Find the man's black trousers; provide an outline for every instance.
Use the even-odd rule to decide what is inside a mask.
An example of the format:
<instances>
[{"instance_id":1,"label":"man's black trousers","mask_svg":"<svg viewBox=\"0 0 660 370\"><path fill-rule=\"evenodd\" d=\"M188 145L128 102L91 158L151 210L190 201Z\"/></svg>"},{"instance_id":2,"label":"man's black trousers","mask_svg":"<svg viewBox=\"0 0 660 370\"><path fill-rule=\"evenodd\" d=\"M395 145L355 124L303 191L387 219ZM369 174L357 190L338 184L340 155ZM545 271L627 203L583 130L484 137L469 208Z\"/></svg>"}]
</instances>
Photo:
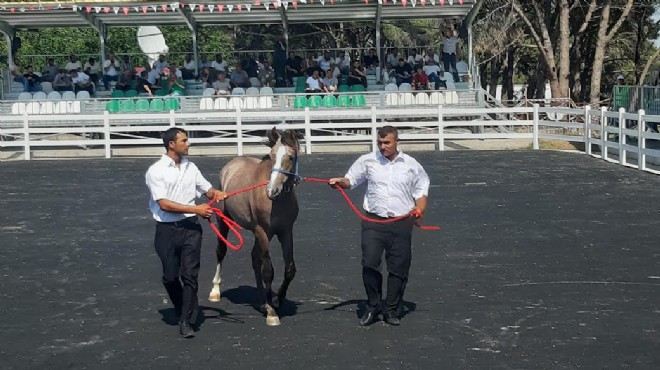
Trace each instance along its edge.
<instances>
[{"instance_id":1,"label":"man's black trousers","mask_svg":"<svg viewBox=\"0 0 660 370\"><path fill-rule=\"evenodd\" d=\"M380 224L363 221L361 237L362 255L362 276L368 300L367 305L368 310L375 313L390 312L398 315L404 294L411 262L411 243L412 229L414 221L411 217L397 222ZM383 278L380 269L383 252L385 252L385 260L388 273L387 286L387 293L385 301L385 307L382 307L382 282ZM368 214L372 219L375 215Z\"/></svg>"},{"instance_id":2,"label":"man's black trousers","mask_svg":"<svg viewBox=\"0 0 660 370\"><path fill-rule=\"evenodd\" d=\"M155 237L155 249L161 261L163 270L162 281L181 321L187 321L193 325L197 319L198 303L198 277L200 265L200 256L202 240L202 228L195 216L173 223L157 223Z\"/></svg>"}]
</instances>

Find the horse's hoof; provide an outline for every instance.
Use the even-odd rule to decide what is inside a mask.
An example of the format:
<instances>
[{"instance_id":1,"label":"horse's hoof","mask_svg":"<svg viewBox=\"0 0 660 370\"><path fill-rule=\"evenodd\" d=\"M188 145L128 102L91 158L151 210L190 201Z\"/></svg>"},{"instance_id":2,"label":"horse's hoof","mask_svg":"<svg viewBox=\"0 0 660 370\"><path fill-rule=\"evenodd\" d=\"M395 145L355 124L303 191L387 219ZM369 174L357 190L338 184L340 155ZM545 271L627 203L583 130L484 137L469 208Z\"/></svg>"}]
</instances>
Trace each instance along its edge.
<instances>
[{"instance_id":1,"label":"horse's hoof","mask_svg":"<svg viewBox=\"0 0 660 370\"><path fill-rule=\"evenodd\" d=\"M281 302L278 296L275 296L272 301L272 306L274 309L278 309L280 307L281 303Z\"/></svg>"},{"instance_id":2,"label":"horse's hoof","mask_svg":"<svg viewBox=\"0 0 660 370\"><path fill-rule=\"evenodd\" d=\"M219 302L221 299L221 294L219 293L211 293L209 297L209 301L212 302Z\"/></svg>"},{"instance_id":3,"label":"horse's hoof","mask_svg":"<svg viewBox=\"0 0 660 370\"><path fill-rule=\"evenodd\" d=\"M266 322L267 326L277 326L281 324L279 317L275 316L269 316L266 318Z\"/></svg>"}]
</instances>

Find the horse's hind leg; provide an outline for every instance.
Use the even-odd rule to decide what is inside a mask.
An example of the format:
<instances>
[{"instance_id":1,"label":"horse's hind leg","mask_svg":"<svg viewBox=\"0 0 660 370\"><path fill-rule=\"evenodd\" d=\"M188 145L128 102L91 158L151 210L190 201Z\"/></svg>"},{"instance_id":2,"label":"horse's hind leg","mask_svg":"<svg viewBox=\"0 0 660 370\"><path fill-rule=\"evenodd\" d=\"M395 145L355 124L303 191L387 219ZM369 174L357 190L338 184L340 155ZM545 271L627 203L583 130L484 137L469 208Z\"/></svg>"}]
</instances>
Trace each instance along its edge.
<instances>
[{"instance_id":1,"label":"horse's hind leg","mask_svg":"<svg viewBox=\"0 0 660 370\"><path fill-rule=\"evenodd\" d=\"M269 239L267 233L260 227L255 228L255 244L252 251L252 262L255 275L260 307L265 312L267 325L274 326L281 324L273 305L272 300L273 296L272 291L272 283L274 276L274 272L269 253Z\"/></svg>"},{"instance_id":2,"label":"horse's hind leg","mask_svg":"<svg viewBox=\"0 0 660 370\"><path fill-rule=\"evenodd\" d=\"M218 242L216 250L217 262L216 268L216 272L212 282L213 286L209 296L209 301L214 302L219 302L221 299L221 291L220 287L222 279L221 276L222 262L226 255L227 251L227 247L225 243L219 238L217 240ZM226 238L228 233L228 229L227 225L223 222L218 222L219 230L222 236Z\"/></svg>"},{"instance_id":3,"label":"horse's hind leg","mask_svg":"<svg viewBox=\"0 0 660 370\"><path fill-rule=\"evenodd\" d=\"M288 230L288 231L278 234L278 238L282 247L283 257L285 268L284 279L276 297L275 296L273 302L276 308L277 308L285 301L288 288L296 273L296 267L294 259L293 246L293 234L292 230Z\"/></svg>"}]
</instances>

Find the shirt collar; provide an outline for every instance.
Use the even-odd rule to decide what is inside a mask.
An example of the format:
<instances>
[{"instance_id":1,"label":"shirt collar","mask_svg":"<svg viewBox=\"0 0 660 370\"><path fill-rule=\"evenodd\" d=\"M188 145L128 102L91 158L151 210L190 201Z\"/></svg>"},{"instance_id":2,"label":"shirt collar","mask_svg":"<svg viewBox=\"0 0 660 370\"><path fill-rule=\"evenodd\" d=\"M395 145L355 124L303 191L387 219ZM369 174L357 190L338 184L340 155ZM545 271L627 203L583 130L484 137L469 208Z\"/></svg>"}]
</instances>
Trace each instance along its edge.
<instances>
[{"instance_id":1,"label":"shirt collar","mask_svg":"<svg viewBox=\"0 0 660 370\"><path fill-rule=\"evenodd\" d=\"M404 158L404 154L400 148L397 148L398 155L397 156L394 161L395 162L400 161L405 162ZM384 157L380 151L381 150L376 150L376 155L377 159L382 160L388 161L390 160L385 157Z\"/></svg>"},{"instance_id":2,"label":"shirt collar","mask_svg":"<svg viewBox=\"0 0 660 370\"><path fill-rule=\"evenodd\" d=\"M176 167L176 164L174 160L170 157L165 154L163 154L161 158L161 161L165 163L168 166L172 167ZM180 163L180 165L185 165L188 161L186 157L182 157Z\"/></svg>"}]
</instances>

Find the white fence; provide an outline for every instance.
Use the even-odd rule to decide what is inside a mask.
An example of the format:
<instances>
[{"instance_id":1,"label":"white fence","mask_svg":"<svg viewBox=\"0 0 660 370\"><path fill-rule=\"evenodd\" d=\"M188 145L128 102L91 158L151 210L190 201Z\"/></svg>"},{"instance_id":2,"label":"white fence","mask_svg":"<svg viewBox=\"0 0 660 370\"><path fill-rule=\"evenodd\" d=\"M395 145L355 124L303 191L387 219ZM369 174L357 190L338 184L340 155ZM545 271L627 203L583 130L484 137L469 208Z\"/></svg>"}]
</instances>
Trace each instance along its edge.
<instances>
[{"instance_id":1,"label":"white fence","mask_svg":"<svg viewBox=\"0 0 660 370\"><path fill-rule=\"evenodd\" d=\"M648 164L660 162L660 145L652 145L658 149L648 148L647 141L660 141L660 134L646 131L647 123L660 123L660 116L645 115L643 111L637 113L615 112L600 110L538 107L533 107L497 108L453 108L442 107L392 108L310 109L275 112L269 111L243 111L239 108L235 111L184 113L179 112L139 114L114 114L40 115L4 116L0 117L0 149L23 152L25 160L30 160L32 149L104 147L105 158L111 158L114 148L156 146L163 145L158 135L169 127L178 126L190 131L191 143L196 144L234 148L237 155L242 155L246 146L255 145L263 140L263 132L274 126L304 131L303 149L309 154L314 152L315 145L334 143L361 143L376 146L376 128L386 124L400 128L402 142L433 143L438 150L444 150L446 140L481 139L529 139L534 149L538 149L541 138L583 143L586 154L656 173ZM469 127L494 128L489 130L455 130ZM17 118L22 123L15 127Z\"/></svg>"}]
</instances>

